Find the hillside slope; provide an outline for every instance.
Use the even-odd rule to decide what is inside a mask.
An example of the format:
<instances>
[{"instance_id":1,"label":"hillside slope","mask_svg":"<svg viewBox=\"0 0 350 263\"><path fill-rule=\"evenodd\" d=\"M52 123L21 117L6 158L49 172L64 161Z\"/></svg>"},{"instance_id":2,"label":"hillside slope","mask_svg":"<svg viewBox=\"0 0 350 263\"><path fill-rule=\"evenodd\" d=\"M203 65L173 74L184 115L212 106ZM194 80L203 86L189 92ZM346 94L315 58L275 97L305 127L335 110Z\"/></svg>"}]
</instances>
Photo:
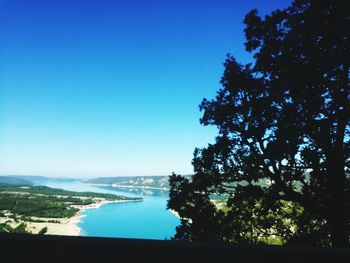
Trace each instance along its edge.
<instances>
[{"instance_id":1,"label":"hillside slope","mask_svg":"<svg viewBox=\"0 0 350 263\"><path fill-rule=\"evenodd\" d=\"M136 176L114 177L102 177L94 179L85 180L82 182L92 184L109 185L117 187L129 187L150 188L165 189L169 189L169 177L168 175L166 176Z\"/></svg>"}]
</instances>

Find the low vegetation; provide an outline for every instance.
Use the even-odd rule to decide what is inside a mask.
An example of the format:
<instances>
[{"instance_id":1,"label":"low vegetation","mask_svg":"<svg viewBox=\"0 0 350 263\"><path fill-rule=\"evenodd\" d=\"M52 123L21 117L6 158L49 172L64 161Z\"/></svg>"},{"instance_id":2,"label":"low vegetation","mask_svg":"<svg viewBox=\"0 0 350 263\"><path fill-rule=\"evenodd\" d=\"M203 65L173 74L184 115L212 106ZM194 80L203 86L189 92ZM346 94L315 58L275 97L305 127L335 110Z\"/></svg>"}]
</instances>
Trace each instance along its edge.
<instances>
[{"instance_id":1,"label":"low vegetation","mask_svg":"<svg viewBox=\"0 0 350 263\"><path fill-rule=\"evenodd\" d=\"M85 206L104 200L112 201L123 200L142 200L142 198L131 198L110 194L106 194L87 192L76 192L59 189L50 188L45 186L40 186L0 184L0 220L0 232L21 233L26 232L26 226L24 222L48 222L57 223L59 218L69 218L73 216L79 211L78 206ZM44 234L47 230L43 229L40 233ZM17 223L15 227L10 222Z\"/></svg>"}]
</instances>

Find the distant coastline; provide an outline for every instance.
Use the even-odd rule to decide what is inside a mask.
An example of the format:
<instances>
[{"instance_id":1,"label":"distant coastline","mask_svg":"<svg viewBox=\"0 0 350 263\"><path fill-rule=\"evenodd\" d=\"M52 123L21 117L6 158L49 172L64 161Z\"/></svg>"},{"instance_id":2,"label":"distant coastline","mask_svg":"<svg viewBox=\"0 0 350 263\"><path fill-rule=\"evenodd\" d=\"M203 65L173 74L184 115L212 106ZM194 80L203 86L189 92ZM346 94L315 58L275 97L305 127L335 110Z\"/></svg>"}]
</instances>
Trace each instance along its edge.
<instances>
[{"instance_id":1,"label":"distant coastline","mask_svg":"<svg viewBox=\"0 0 350 263\"><path fill-rule=\"evenodd\" d=\"M169 189L164 187L160 187L142 186L129 185L111 184L105 184L99 183L101 184L95 183L86 183L86 184L94 186L108 186L118 188L130 188L147 189L162 190L169 191Z\"/></svg>"}]
</instances>

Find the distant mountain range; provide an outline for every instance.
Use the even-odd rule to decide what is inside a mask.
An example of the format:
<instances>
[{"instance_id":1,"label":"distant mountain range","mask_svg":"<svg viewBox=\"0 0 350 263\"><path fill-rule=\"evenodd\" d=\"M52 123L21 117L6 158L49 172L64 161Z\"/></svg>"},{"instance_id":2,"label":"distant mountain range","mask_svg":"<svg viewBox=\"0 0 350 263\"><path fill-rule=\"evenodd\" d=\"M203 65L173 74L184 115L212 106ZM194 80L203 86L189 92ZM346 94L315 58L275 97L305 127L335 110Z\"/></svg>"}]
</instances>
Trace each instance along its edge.
<instances>
[{"instance_id":1,"label":"distant mountain range","mask_svg":"<svg viewBox=\"0 0 350 263\"><path fill-rule=\"evenodd\" d=\"M18 185L35 185L43 181L60 180L75 180L77 179L61 178L54 178L42 176L32 175L3 175L5 176L0 176L0 183Z\"/></svg>"},{"instance_id":2,"label":"distant mountain range","mask_svg":"<svg viewBox=\"0 0 350 263\"><path fill-rule=\"evenodd\" d=\"M27 180L19 176L0 176L0 183L3 184L21 185L32 185L33 183L29 180Z\"/></svg>"},{"instance_id":3,"label":"distant mountain range","mask_svg":"<svg viewBox=\"0 0 350 263\"><path fill-rule=\"evenodd\" d=\"M105 186L110 186L122 188L137 188L150 189L169 190L169 175L162 176L132 176L110 177L101 177L93 179L80 180L84 183L92 184L96 185ZM76 180L78 179L58 178L53 178L42 176L35 176L13 175L6 176L0 176L0 183L10 184L17 185L34 185L41 184L42 181L55 180ZM184 176L190 176L189 174Z\"/></svg>"},{"instance_id":4,"label":"distant mountain range","mask_svg":"<svg viewBox=\"0 0 350 263\"><path fill-rule=\"evenodd\" d=\"M122 187L126 188L130 187L137 188L144 188L165 189L169 189L169 175L165 175L167 176L136 176L114 177L102 177L94 179L83 180L84 184L85 183L100 185L108 185L116 187Z\"/></svg>"}]
</instances>

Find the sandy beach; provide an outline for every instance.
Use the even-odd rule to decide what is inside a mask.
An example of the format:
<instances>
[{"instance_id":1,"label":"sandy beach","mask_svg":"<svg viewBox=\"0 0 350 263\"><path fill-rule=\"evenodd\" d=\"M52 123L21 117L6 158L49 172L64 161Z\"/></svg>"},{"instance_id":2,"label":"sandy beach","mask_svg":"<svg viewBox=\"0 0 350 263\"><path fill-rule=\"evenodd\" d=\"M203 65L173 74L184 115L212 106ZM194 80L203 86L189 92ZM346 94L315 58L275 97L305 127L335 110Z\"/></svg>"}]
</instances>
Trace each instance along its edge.
<instances>
[{"instance_id":1,"label":"sandy beach","mask_svg":"<svg viewBox=\"0 0 350 263\"><path fill-rule=\"evenodd\" d=\"M106 204L110 203L133 202L135 200L120 200L110 201L99 199L98 202L89 205L81 206L72 206L79 209L78 214L70 218L35 218L43 221L47 221L49 222L24 222L27 224L27 228L31 233L35 234L39 233L39 231L45 227L47 227L47 232L44 234L53 235L81 236L83 234L81 230L77 225L85 215L82 214L83 211L87 209L96 209ZM57 221L57 223L50 222L49 221Z\"/></svg>"},{"instance_id":2,"label":"sandy beach","mask_svg":"<svg viewBox=\"0 0 350 263\"><path fill-rule=\"evenodd\" d=\"M74 216L70 218L58 219L59 220L55 219L53 220L58 221L61 223L43 222L38 223L36 222L28 222L26 223L28 227L27 228L30 232L36 234L42 229L47 226L47 232L44 234L55 235L60 235L77 236L81 235L81 230L77 225L84 216L79 213L79 214ZM42 217L41 220L43 220Z\"/></svg>"}]
</instances>

